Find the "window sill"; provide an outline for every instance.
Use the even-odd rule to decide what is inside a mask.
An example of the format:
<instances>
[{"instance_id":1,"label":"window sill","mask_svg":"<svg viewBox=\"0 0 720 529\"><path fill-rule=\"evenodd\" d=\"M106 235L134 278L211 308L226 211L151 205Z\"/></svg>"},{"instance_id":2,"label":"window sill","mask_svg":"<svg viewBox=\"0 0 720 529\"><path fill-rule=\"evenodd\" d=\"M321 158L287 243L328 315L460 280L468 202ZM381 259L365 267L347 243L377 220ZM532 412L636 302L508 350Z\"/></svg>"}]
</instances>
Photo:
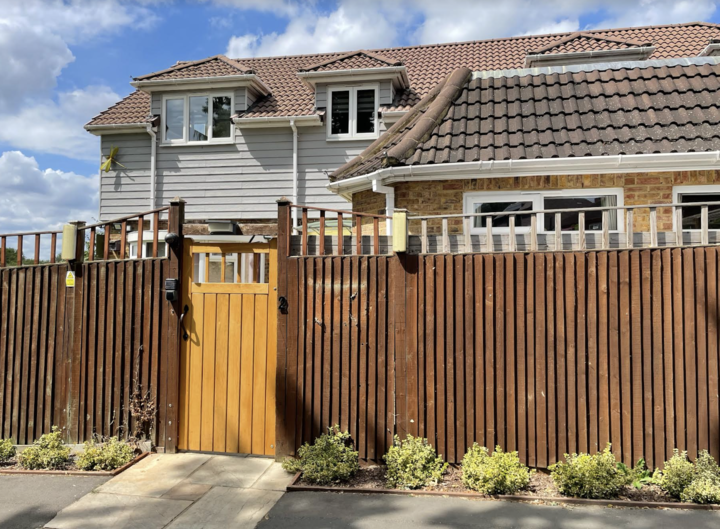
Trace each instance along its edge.
<instances>
[{"instance_id":1,"label":"window sill","mask_svg":"<svg viewBox=\"0 0 720 529\"><path fill-rule=\"evenodd\" d=\"M331 142L355 141L372 141L376 140L380 136L374 135L376 136L369 136L337 137L326 137L326 141Z\"/></svg>"},{"instance_id":2,"label":"window sill","mask_svg":"<svg viewBox=\"0 0 720 529\"><path fill-rule=\"evenodd\" d=\"M220 141L194 142L174 143L170 143L160 142L158 146L165 147L186 147L201 146L224 145L230 145L235 144L234 138Z\"/></svg>"}]
</instances>

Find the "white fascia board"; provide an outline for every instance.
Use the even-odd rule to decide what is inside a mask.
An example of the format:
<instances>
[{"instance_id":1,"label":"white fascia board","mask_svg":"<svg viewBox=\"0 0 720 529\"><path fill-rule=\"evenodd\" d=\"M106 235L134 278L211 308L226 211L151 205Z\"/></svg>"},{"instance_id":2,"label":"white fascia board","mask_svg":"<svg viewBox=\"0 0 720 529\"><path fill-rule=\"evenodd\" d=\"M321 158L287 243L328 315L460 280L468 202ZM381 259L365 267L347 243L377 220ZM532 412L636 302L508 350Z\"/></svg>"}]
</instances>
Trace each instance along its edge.
<instances>
[{"instance_id":1,"label":"white fascia board","mask_svg":"<svg viewBox=\"0 0 720 529\"><path fill-rule=\"evenodd\" d=\"M651 46L647 47L638 47L615 50L600 50L584 52L574 52L554 54L531 54L526 56L525 63L527 67L538 65L546 65L544 66L557 65L584 64L590 62L610 61L614 60L618 61L639 60L647 58L654 52L655 48Z\"/></svg>"},{"instance_id":2,"label":"white fascia board","mask_svg":"<svg viewBox=\"0 0 720 529\"><path fill-rule=\"evenodd\" d=\"M408 111L386 111L382 112L381 111L382 119L385 123L394 123L406 115Z\"/></svg>"},{"instance_id":3,"label":"white fascia board","mask_svg":"<svg viewBox=\"0 0 720 529\"><path fill-rule=\"evenodd\" d=\"M120 124L110 124L90 125L86 124L84 128L93 135L100 136L108 134L118 134L143 133L147 132L148 122L142 123Z\"/></svg>"},{"instance_id":4,"label":"white fascia board","mask_svg":"<svg viewBox=\"0 0 720 529\"><path fill-rule=\"evenodd\" d=\"M225 88L240 87L244 86L253 89L262 95L266 95L270 93L270 89L260 79L256 74L242 74L241 75L223 76L182 79L145 80L135 81L129 83L134 87L146 92L150 93L154 91L167 91L190 90L198 89L201 90Z\"/></svg>"},{"instance_id":5,"label":"white fascia board","mask_svg":"<svg viewBox=\"0 0 720 529\"><path fill-rule=\"evenodd\" d=\"M326 187L331 191L338 194L346 195L373 188L373 180L380 180L380 184L387 185L408 181L431 181L461 179L494 178L531 176L652 172L666 172L698 170L720 170L720 151L695 153L678 153L559 158L538 160L534 159L452 163L391 167L378 170L372 173L330 183Z\"/></svg>"},{"instance_id":6,"label":"white fascia board","mask_svg":"<svg viewBox=\"0 0 720 529\"><path fill-rule=\"evenodd\" d=\"M720 43L711 43L698 55L701 56L715 56L720 55Z\"/></svg>"},{"instance_id":7,"label":"white fascia board","mask_svg":"<svg viewBox=\"0 0 720 529\"><path fill-rule=\"evenodd\" d=\"M409 80L407 74L407 70L405 66L339 70L315 72L298 72L297 75L307 84L313 88L317 82L337 83L348 82L355 82L376 81L385 79L389 79L395 82L396 86L403 87L409 86Z\"/></svg>"},{"instance_id":8,"label":"white fascia board","mask_svg":"<svg viewBox=\"0 0 720 529\"><path fill-rule=\"evenodd\" d=\"M291 120L297 127L306 126L318 126L322 125L322 121L319 115L314 115L310 116L281 116L265 117L247 118L241 117L232 119L237 127L246 128L284 127L291 127Z\"/></svg>"}]
</instances>

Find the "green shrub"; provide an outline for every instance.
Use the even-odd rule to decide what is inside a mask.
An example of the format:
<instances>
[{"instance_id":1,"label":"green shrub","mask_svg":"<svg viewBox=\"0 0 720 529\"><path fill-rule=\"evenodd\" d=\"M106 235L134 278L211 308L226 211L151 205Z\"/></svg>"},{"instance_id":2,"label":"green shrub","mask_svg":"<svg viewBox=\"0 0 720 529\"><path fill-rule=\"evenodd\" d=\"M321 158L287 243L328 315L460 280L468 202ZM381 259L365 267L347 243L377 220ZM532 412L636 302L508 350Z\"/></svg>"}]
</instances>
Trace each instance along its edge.
<instances>
[{"instance_id":1,"label":"green shrub","mask_svg":"<svg viewBox=\"0 0 720 529\"><path fill-rule=\"evenodd\" d=\"M42 435L34 444L21 452L18 456L18 461L23 468L31 470L43 469L52 470L57 470L64 469L70 459L70 447L66 446L61 437L61 433L57 427L53 425L52 433Z\"/></svg>"},{"instance_id":2,"label":"green shrub","mask_svg":"<svg viewBox=\"0 0 720 529\"><path fill-rule=\"evenodd\" d=\"M92 471L90 470L103 471L107 471L114 470L130 462L133 458L134 454L134 450L128 443L121 441L116 437L112 437L104 443L97 443L93 440L84 443L84 451L77 456L77 465L81 470Z\"/></svg>"},{"instance_id":3,"label":"green shrub","mask_svg":"<svg viewBox=\"0 0 720 529\"><path fill-rule=\"evenodd\" d=\"M16 452L15 448L11 439L0 439L0 463L6 462L15 456Z\"/></svg>"},{"instance_id":4,"label":"green shrub","mask_svg":"<svg viewBox=\"0 0 720 529\"><path fill-rule=\"evenodd\" d=\"M706 450L702 450L699 454L695 462L692 482L683 490L680 496L681 500L685 502L692 502L702 504L716 504L720 503L720 469L717 463L714 459Z\"/></svg>"},{"instance_id":5,"label":"green shrub","mask_svg":"<svg viewBox=\"0 0 720 529\"><path fill-rule=\"evenodd\" d=\"M423 438L417 438L410 435L403 441L396 435L393 445L384 457L387 465L387 483L390 488L413 489L438 483L448 465L437 454L434 448Z\"/></svg>"},{"instance_id":6,"label":"green shrub","mask_svg":"<svg viewBox=\"0 0 720 529\"><path fill-rule=\"evenodd\" d=\"M580 454L565 455L566 463L560 462L550 466L551 476L561 493L570 496L585 498L605 499L615 497L630 480L629 475L618 467L609 443L602 452L594 455Z\"/></svg>"},{"instance_id":7,"label":"green shrub","mask_svg":"<svg viewBox=\"0 0 720 529\"><path fill-rule=\"evenodd\" d=\"M634 468L630 469L628 466L621 462L617 462L617 466L620 471L626 475L628 483L631 483L636 489L640 489L647 484L651 483L653 480L653 476L652 471L648 469L644 458L640 458L637 462Z\"/></svg>"},{"instance_id":8,"label":"green shrub","mask_svg":"<svg viewBox=\"0 0 720 529\"><path fill-rule=\"evenodd\" d=\"M320 436L313 445L305 444L298 451L298 459L287 458L282 462L282 467L289 472L296 472L301 471L305 480L311 483L322 485L349 480L359 469L359 461L358 452L353 449L353 442L348 432L341 432L338 425L328 429L328 433Z\"/></svg>"},{"instance_id":9,"label":"green shrub","mask_svg":"<svg viewBox=\"0 0 720 529\"><path fill-rule=\"evenodd\" d=\"M665 462L664 469L662 472L656 471L653 477L653 481L667 492L673 497L680 498L686 487L692 482L694 475L694 467L687 457L687 451L680 452L674 448L674 453L670 460Z\"/></svg>"},{"instance_id":10,"label":"green shrub","mask_svg":"<svg viewBox=\"0 0 720 529\"><path fill-rule=\"evenodd\" d=\"M529 469L520 462L517 452L504 453L498 445L490 456L487 448L482 447L475 443L465 455L462 461L462 480L466 487L487 494L512 494L527 487L531 473Z\"/></svg>"}]
</instances>

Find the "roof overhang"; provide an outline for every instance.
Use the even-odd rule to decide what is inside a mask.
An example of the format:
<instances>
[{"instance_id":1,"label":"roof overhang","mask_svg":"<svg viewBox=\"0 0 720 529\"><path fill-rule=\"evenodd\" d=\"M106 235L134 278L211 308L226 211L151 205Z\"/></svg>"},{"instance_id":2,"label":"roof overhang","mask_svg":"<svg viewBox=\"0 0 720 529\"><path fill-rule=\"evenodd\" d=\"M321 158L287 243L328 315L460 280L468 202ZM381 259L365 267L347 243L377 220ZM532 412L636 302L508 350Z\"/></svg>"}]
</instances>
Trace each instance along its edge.
<instances>
[{"instance_id":1,"label":"roof overhang","mask_svg":"<svg viewBox=\"0 0 720 529\"><path fill-rule=\"evenodd\" d=\"M402 110L384 111L380 111L383 121L387 124L394 123L396 122L408 113L408 110Z\"/></svg>"},{"instance_id":2,"label":"roof overhang","mask_svg":"<svg viewBox=\"0 0 720 529\"><path fill-rule=\"evenodd\" d=\"M297 126L318 126L322 124L322 118L318 115L310 115L306 116L286 116L256 117L237 117L232 120L238 128L255 128L278 127L290 127L293 122Z\"/></svg>"},{"instance_id":3,"label":"roof overhang","mask_svg":"<svg viewBox=\"0 0 720 529\"><path fill-rule=\"evenodd\" d=\"M298 72L297 74L305 84L314 89L317 83L353 83L377 81L386 79L391 80L396 89L403 89L409 87L409 80L407 74L407 68L403 65L374 68L338 70L330 71L322 71Z\"/></svg>"},{"instance_id":4,"label":"roof overhang","mask_svg":"<svg viewBox=\"0 0 720 529\"><path fill-rule=\"evenodd\" d=\"M720 151L705 152L645 154L563 158L465 162L391 167L380 169L371 173L329 183L327 187L330 191L345 197L372 188L375 181L383 185L390 185L408 181L412 182L465 179L558 175L652 172L666 172L700 170L720 170Z\"/></svg>"},{"instance_id":5,"label":"roof overhang","mask_svg":"<svg viewBox=\"0 0 720 529\"><path fill-rule=\"evenodd\" d=\"M599 62L610 62L621 61L642 60L647 59L655 51L655 47L651 46L629 48L612 50L601 50L582 52L563 53L551 54L527 54L525 61L526 67L550 66L559 65L585 64Z\"/></svg>"},{"instance_id":6,"label":"roof overhang","mask_svg":"<svg viewBox=\"0 0 720 529\"><path fill-rule=\"evenodd\" d=\"M202 90L206 89L229 88L246 87L263 96L271 93L270 88L262 82L260 78L255 74L243 74L237 75L196 78L178 79L161 79L137 80L130 83L134 87L145 92L151 93L155 91Z\"/></svg>"},{"instance_id":7,"label":"roof overhang","mask_svg":"<svg viewBox=\"0 0 720 529\"><path fill-rule=\"evenodd\" d=\"M720 42L711 42L698 56L720 56Z\"/></svg>"},{"instance_id":8,"label":"roof overhang","mask_svg":"<svg viewBox=\"0 0 720 529\"><path fill-rule=\"evenodd\" d=\"M143 123L113 124L84 125L84 128L93 135L100 136L108 134L122 134L143 133L147 133L149 122L144 122Z\"/></svg>"}]
</instances>

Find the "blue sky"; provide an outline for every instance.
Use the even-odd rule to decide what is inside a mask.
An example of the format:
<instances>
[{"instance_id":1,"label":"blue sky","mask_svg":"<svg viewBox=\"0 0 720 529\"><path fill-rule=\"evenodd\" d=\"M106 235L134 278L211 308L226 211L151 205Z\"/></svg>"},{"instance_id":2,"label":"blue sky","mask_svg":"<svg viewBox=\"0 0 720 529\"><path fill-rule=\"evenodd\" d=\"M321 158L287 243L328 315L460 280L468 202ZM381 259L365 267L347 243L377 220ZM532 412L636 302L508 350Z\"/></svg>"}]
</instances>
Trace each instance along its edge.
<instances>
[{"instance_id":1,"label":"blue sky","mask_svg":"<svg viewBox=\"0 0 720 529\"><path fill-rule=\"evenodd\" d=\"M0 15L0 135L0 232L55 227L72 218L94 219L97 214L99 140L82 129L83 123L131 91L130 78L168 67L180 60L193 60L220 53L236 57L338 51L599 28L687 22L697 20L720 22L720 0L534 0L464 0L439 2L435 0L353 0L302 2L294 0L2 0Z\"/></svg>"}]
</instances>

